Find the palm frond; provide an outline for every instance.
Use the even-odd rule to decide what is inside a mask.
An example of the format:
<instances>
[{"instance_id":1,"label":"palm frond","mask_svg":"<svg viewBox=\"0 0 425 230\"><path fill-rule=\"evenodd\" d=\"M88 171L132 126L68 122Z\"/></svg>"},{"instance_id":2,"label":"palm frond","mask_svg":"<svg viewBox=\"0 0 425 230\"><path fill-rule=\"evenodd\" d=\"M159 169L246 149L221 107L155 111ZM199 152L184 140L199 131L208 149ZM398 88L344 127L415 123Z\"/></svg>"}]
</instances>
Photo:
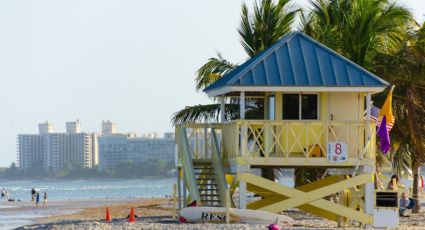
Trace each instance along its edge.
<instances>
[{"instance_id":1,"label":"palm frond","mask_svg":"<svg viewBox=\"0 0 425 230\"><path fill-rule=\"evenodd\" d=\"M171 121L174 125L177 124L189 123L202 122L218 122L220 113L220 104L209 104L205 105L201 105L189 106L173 114ZM226 114L226 119L230 120L235 119L236 116L239 116L239 104L226 104L225 106Z\"/></svg>"},{"instance_id":2,"label":"palm frond","mask_svg":"<svg viewBox=\"0 0 425 230\"><path fill-rule=\"evenodd\" d=\"M289 0L279 0L277 4L272 0L262 0L261 2L255 1L252 14L244 3L242 6L241 21L238 31L240 38L240 42L246 52L251 58L276 42L282 37L290 32L296 16L299 10L294 8L291 4Z\"/></svg>"},{"instance_id":3,"label":"palm frond","mask_svg":"<svg viewBox=\"0 0 425 230\"><path fill-rule=\"evenodd\" d=\"M196 89L199 90L204 88L219 79L219 78L232 70L237 67L237 65L230 62L224 58L223 57L221 53L217 52L217 57L213 57L208 60L197 72L197 76L195 79L196 85Z\"/></svg>"}]
</instances>

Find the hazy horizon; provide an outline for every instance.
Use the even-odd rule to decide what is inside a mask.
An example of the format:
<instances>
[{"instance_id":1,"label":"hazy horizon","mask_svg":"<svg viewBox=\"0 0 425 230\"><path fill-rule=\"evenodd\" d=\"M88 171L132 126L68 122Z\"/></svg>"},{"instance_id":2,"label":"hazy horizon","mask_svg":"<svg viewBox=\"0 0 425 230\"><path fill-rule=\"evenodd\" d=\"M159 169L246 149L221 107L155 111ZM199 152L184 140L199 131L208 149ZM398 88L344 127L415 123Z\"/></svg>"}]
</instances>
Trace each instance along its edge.
<instances>
[{"instance_id":1,"label":"hazy horizon","mask_svg":"<svg viewBox=\"0 0 425 230\"><path fill-rule=\"evenodd\" d=\"M227 1L223 0L207 1L186 0L182 1L90 0L53 0L23 1L0 1L0 29L3 33L0 39L0 71L3 81L1 87L3 131L0 135L1 155L0 166L7 166L16 160L16 138L18 134L38 133L38 124L47 121L53 123L55 132L65 132L65 122L80 119L83 132L100 131L102 119L117 122L119 132L135 132L140 134L152 132L174 132L170 119L174 112L188 105L202 104L212 102L206 95L195 90L194 78L198 68L219 51L232 62L239 63L245 60L246 56L240 44L237 29L239 25L241 4L245 2L251 6L253 1ZM425 3L412 0L399 1L414 10L416 19L422 23L425 11ZM302 6L307 0L297 1Z\"/></svg>"}]
</instances>

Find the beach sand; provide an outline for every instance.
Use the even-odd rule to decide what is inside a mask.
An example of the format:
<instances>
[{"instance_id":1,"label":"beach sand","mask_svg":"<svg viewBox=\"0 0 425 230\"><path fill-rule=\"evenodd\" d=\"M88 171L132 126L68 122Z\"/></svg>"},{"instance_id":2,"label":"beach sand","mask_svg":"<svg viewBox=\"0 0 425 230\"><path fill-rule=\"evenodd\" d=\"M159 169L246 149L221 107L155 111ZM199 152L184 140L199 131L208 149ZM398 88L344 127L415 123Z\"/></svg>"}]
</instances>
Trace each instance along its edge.
<instances>
[{"instance_id":1,"label":"beach sand","mask_svg":"<svg viewBox=\"0 0 425 230\"><path fill-rule=\"evenodd\" d=\"M124 229L128 230L133 229L202 229L206 230L215 229L252 229L266 229L266 226L262 225L233 224L229 225L223 224L201 224L179 223L171 218L171 205L170 201L164 198L154 198L150 199L107 200L92 200L72 202L57 202L57 207L64 205L69 206L70 213L38 218L35 220L37 224L27 225L18 229L67 229L71 230L84 229L96 230L105 229ZM295 209L283 213L295 219L296 223L291 229L339 229L336 223L319 217L314 216ZM423 224L425 221L425 212L418 214L412 214L408 217L400 217L400 229L424 229ZM128 223L126 217L129 213L130 207L134 207L137 217L135 223ZM104 221L106 205L110 208L112 222L110 223ZM344 229L359 229L358 225L354 224ZM421 204L425 210L424 203Z\"/></svg>"}]
</instances>

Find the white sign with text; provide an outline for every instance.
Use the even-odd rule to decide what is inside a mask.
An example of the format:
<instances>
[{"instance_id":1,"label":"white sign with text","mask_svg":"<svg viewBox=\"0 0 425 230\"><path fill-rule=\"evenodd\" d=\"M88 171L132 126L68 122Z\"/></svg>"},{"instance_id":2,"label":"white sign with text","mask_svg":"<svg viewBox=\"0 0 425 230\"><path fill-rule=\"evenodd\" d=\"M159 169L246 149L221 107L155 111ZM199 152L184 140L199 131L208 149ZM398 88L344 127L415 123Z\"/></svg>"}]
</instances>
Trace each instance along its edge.
<instances>
[{"instance_id":1,"label":"white sign with text","mask_svg":"<svg viewBox=\"0 0 425 230\"><path fill-rule=\"evenodd\" d=\"M348 156L347 145L345 142L328 142L327 154L327 158L329 162L345 162L348 160Z\"/></svg>"}]
</instances>

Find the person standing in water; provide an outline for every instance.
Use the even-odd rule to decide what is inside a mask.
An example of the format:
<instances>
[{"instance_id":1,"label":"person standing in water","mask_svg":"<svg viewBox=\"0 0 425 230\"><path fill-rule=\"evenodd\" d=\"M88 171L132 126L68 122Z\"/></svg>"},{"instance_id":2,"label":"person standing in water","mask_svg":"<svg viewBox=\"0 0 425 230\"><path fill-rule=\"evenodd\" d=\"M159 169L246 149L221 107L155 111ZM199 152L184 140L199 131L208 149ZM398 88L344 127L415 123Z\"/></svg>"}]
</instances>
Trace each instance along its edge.
<instances>
[{"instance_id":1,"label":"person standing in water","mask_svg":"<svg viewBox=\"0 0 425 230\"><path fill-rule=\"evenodd\" d=\"M44 192L43 208L46 208L47 206L47 192Z\"/></svg>"},{"instance_id":2,"label":"person standing in water","mask_svg":"<svg viewBox=\"0 0 425 230\"><path fill-rule=\"evenodd\" d=\"M40 196L38 192L36 194L36 207L40 206L39 205L39 200Z\"/></svg>"},{"instance_id":3,"label":"person standing in water","mask_svg":"<svg viewBox=\"0 0 425 230\"><path fill-rule=\"evenodd\" d=\"M36 193L35 189L33 187L31 190L31 201L34 201Z\"/></svg>"}]
</instances>

